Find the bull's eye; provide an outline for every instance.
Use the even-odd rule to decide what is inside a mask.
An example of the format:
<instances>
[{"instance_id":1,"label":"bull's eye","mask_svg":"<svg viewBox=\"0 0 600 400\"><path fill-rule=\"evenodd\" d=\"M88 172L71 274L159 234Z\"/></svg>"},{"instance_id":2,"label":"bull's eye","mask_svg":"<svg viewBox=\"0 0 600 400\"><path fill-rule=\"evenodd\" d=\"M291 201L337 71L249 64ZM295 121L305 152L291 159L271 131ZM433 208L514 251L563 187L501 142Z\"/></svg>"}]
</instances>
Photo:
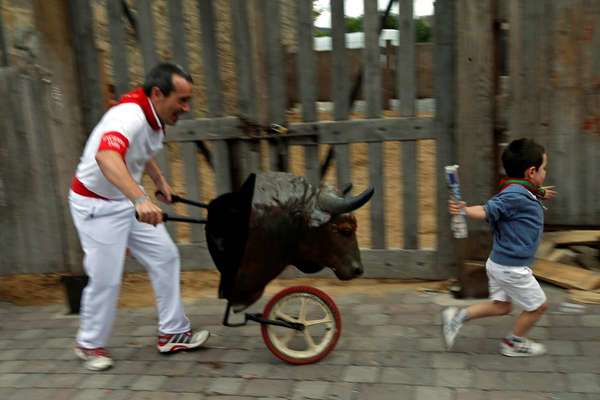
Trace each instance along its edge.
<instances>
[{"instance_id":1,"label":"bull's eye","mask_svg":"<svg viewBox=\"0 0 600 400\"><path fill-rule=\"evenodd\" d=\"M351 237L353 233L353 230L348 228L342 228L337 231L342 235L347 237Z\"/></svg>"}]
</instances>

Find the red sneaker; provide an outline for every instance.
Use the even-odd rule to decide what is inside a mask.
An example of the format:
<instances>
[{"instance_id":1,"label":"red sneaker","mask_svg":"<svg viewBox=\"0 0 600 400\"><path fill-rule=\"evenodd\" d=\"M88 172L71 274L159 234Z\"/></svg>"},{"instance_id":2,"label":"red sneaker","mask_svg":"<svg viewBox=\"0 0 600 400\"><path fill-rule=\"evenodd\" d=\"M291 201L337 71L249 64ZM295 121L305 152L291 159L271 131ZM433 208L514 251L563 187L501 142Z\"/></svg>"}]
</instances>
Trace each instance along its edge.
<instances>
[{"instance_id":1,"label":"red sneaker","mask_svg":"<svg viewBox=\"0 0 600 400\"><path fill-rule=\"evenodd\" d=\"M113 363L112 359L111 359L107 350L103 348L96 348L90 349L77 346L74 350L75 354L81 359L85 361L85 367L90 370L94 371L98 371L105 370L112 367Z\"/></svg>"}]
</instances>

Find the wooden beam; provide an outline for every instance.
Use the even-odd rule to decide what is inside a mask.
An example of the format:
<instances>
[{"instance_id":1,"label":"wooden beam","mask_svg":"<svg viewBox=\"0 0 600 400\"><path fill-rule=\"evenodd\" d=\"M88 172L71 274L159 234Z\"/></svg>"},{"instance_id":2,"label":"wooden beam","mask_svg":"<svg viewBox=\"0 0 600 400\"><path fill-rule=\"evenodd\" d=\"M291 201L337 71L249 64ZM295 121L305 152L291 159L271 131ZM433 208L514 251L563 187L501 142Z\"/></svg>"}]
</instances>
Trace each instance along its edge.
<instances>
[{"instance_id":1,"label":"wooden beam","mask_svg":"<svg viewBox=\"0 0 600 400\"><path fill-rule=\"evenodd\" d=\"M138 23L139 35L138 39L141 45L142 55L144 63L144 70L146 74L157 64L158 60L156 52L154 34L154 20L152 10L152 0L137 0Z\"/></svg>"},{"instance_id":2,"label":"wooden beam","mask_svg":"<svg viewBox=\"0 0 600 400\"><path fill-rule=\"evenodd\" d=\"M108 17L108 26L110 42L112 64L113 68L113 79L115 83L115 93L117 99L129 90L129 73L128 69L126 39L125 27L123 21L123 9L121 0L108 0L106 4Z\"/></svg>"},{"instance_id":3,"label":"wooden beam","mask_svg":"<svg viewBox=\"0 0 600 400\"><path fill-rule=\"evenodd\" d=\"M400 0L399 7L399 44L396 55L397 65L397 95L400 102L400 115L406 117L410 117L415 115L416 84L417 84L415 53L415 26L413 12L413 0Z\"/></svg>"}]
</instances>

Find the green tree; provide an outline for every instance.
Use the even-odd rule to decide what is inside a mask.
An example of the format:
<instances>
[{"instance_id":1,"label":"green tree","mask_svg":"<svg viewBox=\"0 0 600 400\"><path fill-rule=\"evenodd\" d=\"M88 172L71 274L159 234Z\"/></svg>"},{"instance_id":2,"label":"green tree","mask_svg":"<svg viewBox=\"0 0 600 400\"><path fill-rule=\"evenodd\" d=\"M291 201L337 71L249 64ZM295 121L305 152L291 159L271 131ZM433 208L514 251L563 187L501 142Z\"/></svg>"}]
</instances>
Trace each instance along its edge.
<instances>
[{"instance_id":1,"label":"green tree","mask_svg":"<svg viewBox=\"0 0 600 400\"><path fill-rule=\"evenodd\" d=\"M432 30L430 26L426 23L424 19L420 18L415 19L416 41L421 43L422 42L432 42Z\"/></svg>"},{"instance_id":2,"label":"green tree","mask_svg":"<svg viewBox=\"0 0 600 400\"><path fill-rule=\"evenodd\" d=\"M345 17L345 23L346 31L347 33L358 32L362 32L363 30L363 18L364 17L361 16L357 17Z\"/></svg>"}]
</instances>

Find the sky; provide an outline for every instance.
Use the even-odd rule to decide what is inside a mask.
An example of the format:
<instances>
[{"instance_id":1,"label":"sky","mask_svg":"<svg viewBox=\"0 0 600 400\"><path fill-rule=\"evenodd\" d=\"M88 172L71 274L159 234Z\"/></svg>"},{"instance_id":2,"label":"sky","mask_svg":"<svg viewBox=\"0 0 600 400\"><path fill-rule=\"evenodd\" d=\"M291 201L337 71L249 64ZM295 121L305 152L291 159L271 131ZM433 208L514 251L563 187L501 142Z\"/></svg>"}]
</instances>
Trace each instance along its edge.
<instances>
[{"instance_id":1,"label":"sky","mask_svg":"<svg viewBox=\"0 0 600 400\"><path fill-rule=\"evenodd\" d=\"M317 0L315 6L323 10L321 14L317 19L315 25L319 27L331 27L329 8L330 10L330 0ZM434 0L414 0L414 12L415 16L432 15L433 13L433 6ZM363 10L364 0L345 0L345 15L355 17L363 14ZM379 10L385 10L390 0L378 0ZM391 12L398 14L398 2L395 2Z\"/></svg>"}]
</instances>

